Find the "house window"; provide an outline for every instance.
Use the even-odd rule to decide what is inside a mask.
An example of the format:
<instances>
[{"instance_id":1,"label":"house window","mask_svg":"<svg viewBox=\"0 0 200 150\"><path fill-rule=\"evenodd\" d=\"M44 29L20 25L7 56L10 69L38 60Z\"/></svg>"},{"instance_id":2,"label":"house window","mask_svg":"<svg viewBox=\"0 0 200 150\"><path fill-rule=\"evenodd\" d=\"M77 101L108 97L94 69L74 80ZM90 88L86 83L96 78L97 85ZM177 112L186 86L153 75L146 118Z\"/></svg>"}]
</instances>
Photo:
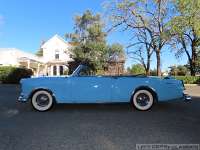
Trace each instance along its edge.
<instances>
[{"instance_id":1,"label":"house window","mask_svg":"<svg viewBox=\"0 0 200 150\"><path fill-rule=\"evenodd\" d=\"M59 58L59 51L57 49L55 52L55 59L58 60Z\"/></svg>"}]
</instances>

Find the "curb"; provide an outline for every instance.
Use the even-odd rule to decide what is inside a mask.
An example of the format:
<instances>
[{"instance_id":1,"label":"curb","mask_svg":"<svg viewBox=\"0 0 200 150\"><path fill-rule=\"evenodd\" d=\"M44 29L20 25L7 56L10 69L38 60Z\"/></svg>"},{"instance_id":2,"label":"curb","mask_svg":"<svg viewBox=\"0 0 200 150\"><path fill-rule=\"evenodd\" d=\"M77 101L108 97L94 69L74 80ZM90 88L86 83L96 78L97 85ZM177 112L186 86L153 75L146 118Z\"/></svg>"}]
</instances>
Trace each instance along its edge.
<instances>
[{"instance_id":1,"label":"curb","mask_svg":"<svg viewBox=\"0 0 200 150\"><path fill-rule=\"evenodd\" d=\"M186 86L200 86L200 84L183 84Z\"/></svg>"}]
</instances>

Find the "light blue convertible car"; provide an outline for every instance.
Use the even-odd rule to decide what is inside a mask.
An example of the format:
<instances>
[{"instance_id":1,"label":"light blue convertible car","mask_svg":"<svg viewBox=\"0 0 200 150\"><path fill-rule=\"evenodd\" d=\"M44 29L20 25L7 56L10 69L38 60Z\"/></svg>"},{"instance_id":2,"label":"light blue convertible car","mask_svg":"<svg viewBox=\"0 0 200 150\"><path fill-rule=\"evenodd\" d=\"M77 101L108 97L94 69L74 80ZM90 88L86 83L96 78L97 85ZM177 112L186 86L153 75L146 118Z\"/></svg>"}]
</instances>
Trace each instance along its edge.
<instances>
[{"instance_id":1,"label":"light blue convertible car","mask_svg":"<svg viewBox=\"0 0 200 150\"><path fill-rule=\"evenodd\" d=\"M136 109L141 110L147 110L151 108L155 102L171 100L178 99L186 100L190 100L192 97L184 95L184 85L182 81L167 77L163 79L156 77L150 77L141 75L127 76L96 76L89 74L91 73L87 66L81 65L71 74L73 75L62 77L43 77L23 79L21 81L21 93L18 100L24 102L31 100L32 107L39 111L44 111L48 110L52 107L54 103L101 103L124 102L130 102Z\"/></svg>"}]
</instances>

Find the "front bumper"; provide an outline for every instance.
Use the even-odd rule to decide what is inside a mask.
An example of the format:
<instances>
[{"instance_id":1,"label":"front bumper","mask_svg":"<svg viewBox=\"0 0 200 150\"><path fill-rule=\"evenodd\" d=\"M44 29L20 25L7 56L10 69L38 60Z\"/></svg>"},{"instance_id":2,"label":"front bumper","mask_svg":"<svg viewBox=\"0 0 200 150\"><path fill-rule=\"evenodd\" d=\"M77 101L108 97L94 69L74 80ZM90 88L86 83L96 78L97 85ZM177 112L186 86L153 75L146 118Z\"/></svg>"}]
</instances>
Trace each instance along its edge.
<instances>
[{"instance_id":1,"label":"front bumper","mask_svg":"<svg viewBox=\"0 0 200 150\"><path fill-rule=\"evenodd\" d=\"M27 100L27 98L22 94L20 94L19 98L18 96L18 101L21 102L26 102Z\"/></svg>"}]
</instances>

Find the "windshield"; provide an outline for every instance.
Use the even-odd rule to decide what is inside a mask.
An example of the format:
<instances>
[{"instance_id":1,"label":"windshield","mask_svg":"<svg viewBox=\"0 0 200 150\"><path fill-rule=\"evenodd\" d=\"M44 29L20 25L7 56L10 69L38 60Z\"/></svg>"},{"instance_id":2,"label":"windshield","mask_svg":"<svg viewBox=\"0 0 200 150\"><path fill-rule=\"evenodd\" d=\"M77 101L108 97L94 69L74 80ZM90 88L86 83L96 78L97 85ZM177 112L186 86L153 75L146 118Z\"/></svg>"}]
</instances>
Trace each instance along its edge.
<instances>
[{"instance_id":1,"label":"windshield","mask_svg":"<svg viewBox=\"0 0 200 150\"><path fill-rule=\"evenodd\" d=\"M79 65L74 71L71 75L72 76L133 76L131 77L140 76L145 76L143 77L147 76L143 74L136 74L134 75L128 74L114 75L116 74L112 75L114 74L109 75L111 74L105 74L101 72L95 72L89 67L85 65Z\"/></svg>"},{"instance_id":2,"label":"windshield","mask_svg":"<svg viewBox=\"0 0 200 150\"><path fill-rule=\"evenodd\" d=\"M83 65L79 65L72 74L72 76L89 76L94 75L94 72L87 66Z\"/></svg>"}]
</instances>

